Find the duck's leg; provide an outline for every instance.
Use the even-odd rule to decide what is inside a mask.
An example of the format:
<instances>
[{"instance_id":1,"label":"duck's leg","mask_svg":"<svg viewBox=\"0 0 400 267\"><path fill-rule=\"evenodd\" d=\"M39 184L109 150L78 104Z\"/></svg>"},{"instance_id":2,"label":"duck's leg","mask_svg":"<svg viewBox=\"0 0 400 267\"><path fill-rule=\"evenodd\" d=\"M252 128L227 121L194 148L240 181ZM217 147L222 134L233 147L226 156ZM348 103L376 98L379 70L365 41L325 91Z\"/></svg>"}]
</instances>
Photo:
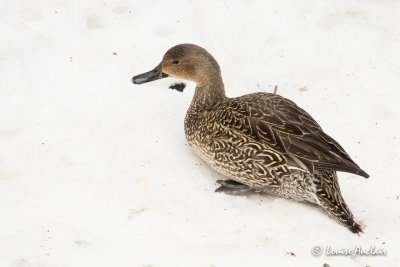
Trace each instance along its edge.
<instances>
[{"instance_id":1,"label":"duck's leg","mask_svg":"<svg viewBox=\"0 0 400 267\"><path fill-rule=\"evenodd\" d=\"M223 192L230 195L244 195L250 193L255 193L254 188L252 188L246 185L240 183L233 180L218 180L217 183L221 185L220 187L215 190L215 192Z\"/></svg>"}]
</instances>

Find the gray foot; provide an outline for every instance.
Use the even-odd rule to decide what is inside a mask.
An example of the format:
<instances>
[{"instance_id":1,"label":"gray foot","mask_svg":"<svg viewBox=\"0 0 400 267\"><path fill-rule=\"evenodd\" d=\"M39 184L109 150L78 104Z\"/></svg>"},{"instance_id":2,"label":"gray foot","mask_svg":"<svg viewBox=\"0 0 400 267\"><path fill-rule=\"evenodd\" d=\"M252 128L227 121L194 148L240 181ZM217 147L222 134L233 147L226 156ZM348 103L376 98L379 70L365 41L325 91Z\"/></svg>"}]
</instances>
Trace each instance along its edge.
<instances>
[{"instance_id":1,"label":"gray foot","mask_svg":"<svg viewBox=\"0 0 400 267\"><path fill-rule=\"evenodd\" d=\"M219 183L221 186L214 191L217 192L223 192L230 195L243 195L254 192L254 189L248 186L237 182L233 180L218 180L217 183Z\"/></svg>"}]
</instances>

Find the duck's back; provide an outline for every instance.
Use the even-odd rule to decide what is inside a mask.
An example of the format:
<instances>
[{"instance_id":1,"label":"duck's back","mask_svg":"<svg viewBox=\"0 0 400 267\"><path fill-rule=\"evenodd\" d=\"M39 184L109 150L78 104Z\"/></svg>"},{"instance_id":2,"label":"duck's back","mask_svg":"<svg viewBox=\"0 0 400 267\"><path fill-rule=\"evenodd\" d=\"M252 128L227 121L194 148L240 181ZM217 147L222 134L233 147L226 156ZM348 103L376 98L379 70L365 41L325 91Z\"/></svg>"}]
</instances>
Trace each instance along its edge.
<instances>
[{"instance_id":1,"label":"duck's back","mask_svg":"<svg viewBox=\"0 0 400 267\"><path fill-rule=\"evenodd\" d=\"M366 173L359 168L340 145L323 131L319 125L307 112L300 108L293 102L278 95L266 93L256 93L234 98L227 98L220 102L202 108L191 105L185 118L185 131L189 143L199 156L220 172L237 181L252 186L280 186L283 176L290 175L291 169L295 168L312 173L316 170L346 171L368 177Z\"/></svg>"}]
</instances>

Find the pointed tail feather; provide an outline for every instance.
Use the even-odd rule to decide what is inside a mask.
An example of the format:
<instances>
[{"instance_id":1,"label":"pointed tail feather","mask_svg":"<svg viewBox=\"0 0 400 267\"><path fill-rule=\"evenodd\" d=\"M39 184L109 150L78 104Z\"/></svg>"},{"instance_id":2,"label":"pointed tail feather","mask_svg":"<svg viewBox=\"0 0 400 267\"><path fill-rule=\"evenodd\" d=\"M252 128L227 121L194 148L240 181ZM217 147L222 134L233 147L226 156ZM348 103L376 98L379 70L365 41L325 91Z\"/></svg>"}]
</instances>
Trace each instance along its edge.
<instances>
[{"instance_id":1,"label":"pointed tail feather","mask_svg":"<svg viewBox=\"0 0 400 267\"><path fill-rule=\"evenodd\" d=\"M314 175L314 183L316 186L317 191L316 193L321 205L324 209L330 215L336 220L341 223L345 225L351 232L359 234L362 230L361 226L355 222L354 217L352 213L345 202L341 194L337 178L336 171L330 171L318 170Z\"/></svg>"},{"instance_id":2,"label":"pointed tail feather","mask_svg":"<svg viewBox=\"0 0 400 267\"><path fill-rule=\"evenodd\" d=\"M344 224L351 232L358 234L361 232L363 232L361 226L357 223L355 222L353 214L351 212L345 203L339 206L326 200L327 199L321 199L320 197L321 205L327 212L333 218L340 223Z\"/></svg>"}]
</instances>

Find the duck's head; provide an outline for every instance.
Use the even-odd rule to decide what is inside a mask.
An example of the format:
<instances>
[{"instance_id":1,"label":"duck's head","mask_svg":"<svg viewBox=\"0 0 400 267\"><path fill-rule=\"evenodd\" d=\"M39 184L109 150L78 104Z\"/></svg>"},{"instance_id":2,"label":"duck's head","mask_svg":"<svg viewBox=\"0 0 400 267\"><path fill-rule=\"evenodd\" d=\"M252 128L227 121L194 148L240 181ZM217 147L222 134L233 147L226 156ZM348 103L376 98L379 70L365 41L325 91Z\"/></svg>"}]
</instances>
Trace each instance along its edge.
<instances>
[{"instance_id":1,"label":"duck's head","mask_svg":"<svg viewBox=\"0 0 400 267\"><path fill-rule=\"evenodd\" d=\"M190 80L196 82L198 86L206 86L212 83L222 82L219 65L213 57L205 49L193 44L180 44L169 49L164 56L162 62L151 71L133 77L132 82L136 84L141 84L167 77L173 77L181 79Z\"/></svg>"}]
</instances>

